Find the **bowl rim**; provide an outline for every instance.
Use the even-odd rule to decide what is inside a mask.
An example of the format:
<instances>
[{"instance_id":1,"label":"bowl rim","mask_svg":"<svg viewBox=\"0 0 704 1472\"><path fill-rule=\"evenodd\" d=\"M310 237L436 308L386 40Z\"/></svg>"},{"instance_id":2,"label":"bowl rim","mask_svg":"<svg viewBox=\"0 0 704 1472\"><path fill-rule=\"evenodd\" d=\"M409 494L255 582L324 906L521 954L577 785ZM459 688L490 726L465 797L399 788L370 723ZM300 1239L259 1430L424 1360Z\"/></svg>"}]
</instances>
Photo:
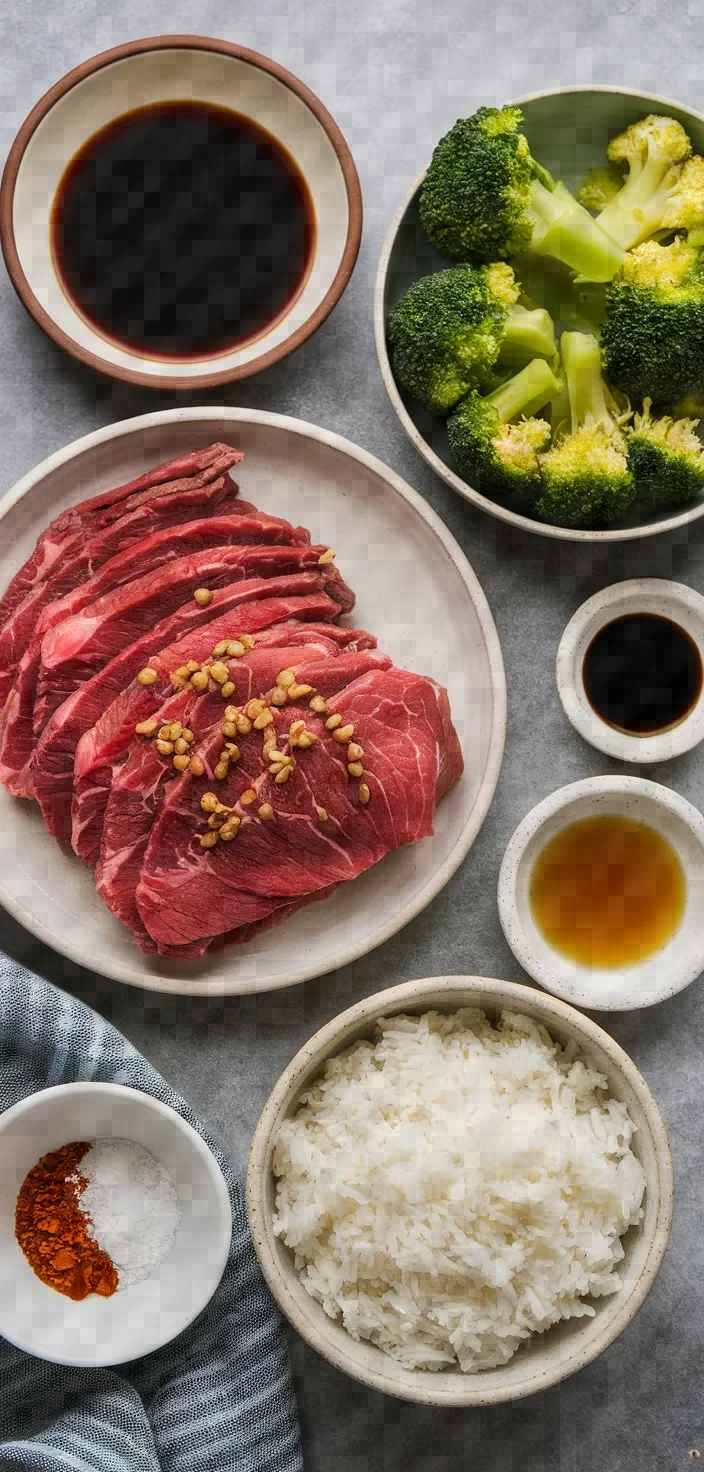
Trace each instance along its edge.
<instances>
[{"instance_id":1,"label":"bowl rim","mask_svg":"<svg viewBox=\"0 0 704 1472\"><path fill-rule=\"evenodd\" d=\"M203 1162L213 1185L218 1213L226 1232L219 1259L215 1264L212 1283L202 1301L194 1310L188 1321L161 1343L141 1353L154 1353L186 1331L207 1306L219 1286L226 1268L232 1243L233 1225L232 1206L228 1185L218 1161L204 1137L172 1106L136 1087L105 1081L79 1079L37 1090L23 1097L0 1114L0 1136L16 1120L31 1114L39 1105L73 1094L97 1094L104 1097L138 1099L147 1112L169 1121L177 1127ZM91 1367L82 1360L67 1359L65 1355L39 1354L35 1345L18 1338L11 1325L2 1329L3 1336L18 1348L47 1362L87 1369ZM121 1354L113 1358L92 1361L92 1368L102 1368L126 1362ZM139 1353L130 1358L141 1358Z\"/></svg>"},{"instance_id":2,"label":"bowl rim","mask_svg":"<svg viewBox=\"0 0 704 1472\"><path fill-rule=\"evenodd\" d=\"M700 658L704 652L704 596L686 585L666 578L633 578L610 584L595 593L578 607L566 625L559 643L556 659L556 679L558 694L565 714L575 730L594 748L633 767L671 760L695 748L704 738L704 687L699 693L694 703L676 725L640 737L612 727L589 705L583 678L584 661L591 641L612 622L639 612L639 600L657 601L662 606L659 610L640 608L641 612L666 619L682 628L699 650ZM688 613L692 624L698 622L702 632L697 636L685 619ZM580 645L584 650L581 667L577 667L576 658Z\"/></svg>"},{"instance_id":3,"label":"bowl rim","mask_svg":"<svg viewBox=\"0 0 704 1472\"><path fill-rule=\"evenodd\" d=\"M670 1237L674 1210L674 1166L665 1123L651 1089L629 1056L605 1030L570 1004L530 986L477 975L447 975L404 982L365 998L324 1024L298 1051L275 1084L263 1108L251 1143L246 1178L246 1202L251 1235L264 1277L280 1308L303 1339L338 1369L371 1388L396 1397L422 1404L465 1407L504 1403L538 1393L558 1383L596 1359L628 1325L643 1304L659 1272ZM389 1011L418 1010L439 991L447 993L448 1011L468 1003L453 999L456 994L491 992L500 1006L538 1008L549 1031L551 1024L577 1032L581 1051L588 1051L590 1042L605 1051L638 1097L653 1144L655 1159L654 1181L647 1186L657 1201L651 1241L641 1275L610 1324L604 1326L585 1358L576 1345L559 1366L539 1371L517 1389L481 1389L481 1374L457 1375L457 1389L419 1387L416 1393L397 1383L393 1373L395 1361L388 1359L389 1373L359 1367L325 1330L326 1324L301 1310L289 1291L287 1277L272 1246L272 1237L266 1201L267 1159L281 1104L316 1063L321 1071L327 1059L351 1044L341 1041L338 1050L331 1046L349 1026L369 1025Z\"/></svg>"},{"instance_id":4,"label":"bowl rim","mask_svg":"<svg viewBox=\"0 0 704 1472\"><path fill-rule=\"evenodd\" d=\"M426 167L417 176L400 201L384 237L374 285L373 316L376 351L383 382L392 405L407 436L420 455L442 480L467 501L512 526L536 535L563 541L601 543L628 541L672 531L704 516L704 499L695 506L657 522L610 530L568 528L540 522L514 511L483 495L457 474L432 448L418 429L406 408L396 383L389 357L386 338L385 295L390 260L399 230L408 209L418 192L427 172ZM588 93L607 94L642 100L652 110L671 109L695 118L704 125L704 113L658 94L607 85L571 85L563 87L543 89L513 99L505 105L521 107L528 103L554 97Z\"/></svg>"},{"instance_id":5,"label":"bowl rim","mask_svg":"<svg viewBox=\"0 0 704 1472\"><path fill-rule=\"evenodd\" d=\"M361 187L353 156L337 123L317 95L302 81L277 62L252 49L217 38L179 33L135 39L99 53L71 69L38 100L21 126L11 146L0 183L0 245L12 285L23 304L38 326L60 347L85 366L111 378L156 390L187 391L206 389L252 376L272 366L304 343L328 317L345 290L354 269L361 242L363 215ZM22 268L15 239L13 213L15 188L20 165L33 134L57 102L84 79L111 64L142 53L163 50L206 50L240 60L273 76L301 99L317 119L333 147L342 172L348 203L348 226L344 248L334 280L323 299L302 325L275 347L238 366L197 376L186 372L172 375L150 374L115 364L79 344L52 319L36 296Z\"/></svg>"},{"instance_id":6,"label":"bowl rim","mask_svg":"<svg viewBox=\"0 0 704 1472\"><path fill-rule=\"evenodd\" d=\"M567 996L556 973L535 949L526 935L520 918L516 897L518 876L527 847L553 817L566 811L582 798L598 797L603 794L642 796L673 814L683 822L704 853L704 815L687 799L669 786L630 774L588 777L562 786L534 805L517 826L507 844L500 868L497 889L497 899L500 923L507 942L517 960L537 983L568 1006L583 1006L606 1012L642 1010L668 999L685 989L702 973L701 957L682 969L670 968L666 982L645 1002L635 994L613 996L609 999L589 995L588 982L580 985L580 1000L578 1004ZM545 955L552 950L546 941Z\"/></svg>"}]
</instances>

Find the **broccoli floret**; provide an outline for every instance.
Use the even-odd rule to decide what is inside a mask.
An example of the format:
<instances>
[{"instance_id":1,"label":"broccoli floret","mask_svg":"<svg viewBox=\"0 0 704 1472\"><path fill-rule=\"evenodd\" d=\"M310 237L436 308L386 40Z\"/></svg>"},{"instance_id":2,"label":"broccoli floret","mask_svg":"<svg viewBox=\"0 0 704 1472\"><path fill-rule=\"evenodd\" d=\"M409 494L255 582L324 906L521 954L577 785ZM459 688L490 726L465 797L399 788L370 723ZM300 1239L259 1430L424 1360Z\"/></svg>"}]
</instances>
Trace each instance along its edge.
<instances>
[{"instance_id":1,"label":"broccoli floret","mask_svg":"<svg viewBox=\"0 0 704 1472\"><path fill-rule=\"evenodd\" d=\"M510 266L503 262L485 268L460 265L421 279L411 286L391 312L389 319L389 336L394 372L399 385L433 412L445 413L474 386L490 386L496 381L493 371L498 360L508 365L524 363L537 356L553 358L556 348L553 321L544 309L529 310L518 302L520 290Z\"/></svg>"},{"instance_id":2,"label":"broccoli floret","mask_svg":"<svg viewBox=\"0 0 704 1472\"><path fill-rule=\"evenodd\" d=\"M651 414L651 400L645 399L642 414L635 414L633 426L628 429L628 463L635 480L637 494L641 503L651 511L680 507L697 499L704 490L704 446L695 432L699 419L666 417L654 418Z\"/></svg>"},{"instance_id":3,"label":"broccoli floret","mask_svg":"<svg viewBox=\"0 0 704 1472\"><path fill-rule=\"evenodd\" d=\"M582 182L575 192L576 200L587 209L599 212L621 191L624 182L623 176L615 165L599 165L589 170Z\"/></svg>"},{"instance_id":4,"label":"broccoli floret","mask_svg":"<svg viewBox=\"0 0 704 1472\"><path fill-rule=\"evenodd\" d=\"M624 253L560 182L556 183L532 157L526 137L519 130L524 117L518 107L501 108L480 108L471 118L459 120L436 148L421 191L420 217L428 238L442 254L450 258L495 261L516 253L532 252L557 259L580 273L587 280L610 281L622 265Z\"/></svg>"},{"instance_id":5,"label":"broccoli floret","mask_svg":"<svg viewBox=\"0 0 704 1472\"><path fill-rule=\"evenodd\" d=\"M698 246L704 243L704 158L695 155L685 162L678 181L671 192L662 214L661 225L663 231L670 232L675 231L687 233L687 240L690 245Z\"/></svg>"},{"instance_id":6,"label":"broccoli floret","mask_svg":"<svg viewBox=\"0 0 704 1472\"><path fill-rule=\"evenodd\" d=\"M546 360L536 359L507 382L485 397L474 391L459 404L448 419L448 434L451 451L460 474L484 494L501 498L518 492L533 495L540 485L537 451L549 443L551 425L546 421L532 416L560 393L561 383Z\"/></svg>"},{"instance_id":7,"label":"broccoli floret","mask_svg":"<svg viewBox=\"0 0 704 1472\"><path fill-rule=\"evenodd\" d=\"M663 217L667 210L673 191L679 183L683 163L691 153L691 142L681 125L671 118L650 115L644 119L632 125L610 143L607 150L609 160L628 165L628 176L619 193L605 205L598 217L598 223L628 251L663 228Z\"/></svg>"},{"instance_id":8,"label":"broccoli floret","mask_svg":"<svg viewBox=\"0 0 704 1472\"><path fill-rule=\"evenodd\" d=\"M634 401L650 398L657 404L671 404L684 397L704 390L704 260L699 251L682 239L666 246L650 240L627 255L622 273L606 290L606 316L601 330L604 370L610 383Z\"/></svg>"},{"instance_id":9,"label":"broccoli floret","mask_svg":"<svg viewBox=\"0 0 704 1472\"><path fill-rule=\"evenodd\" d=\"M625 437L621 425L627 415L622 415L607 389L601 375L601 357L598 341L588 334L566 332L561 337L561 354L568 388L571 422L568 432L558 436L553 446L539 457L543 490L533 510L536 516L555 525L577 528L600 527L612 521L626 510L636 495L634 480L628 465Z\"/></svg>"}]
</instances>

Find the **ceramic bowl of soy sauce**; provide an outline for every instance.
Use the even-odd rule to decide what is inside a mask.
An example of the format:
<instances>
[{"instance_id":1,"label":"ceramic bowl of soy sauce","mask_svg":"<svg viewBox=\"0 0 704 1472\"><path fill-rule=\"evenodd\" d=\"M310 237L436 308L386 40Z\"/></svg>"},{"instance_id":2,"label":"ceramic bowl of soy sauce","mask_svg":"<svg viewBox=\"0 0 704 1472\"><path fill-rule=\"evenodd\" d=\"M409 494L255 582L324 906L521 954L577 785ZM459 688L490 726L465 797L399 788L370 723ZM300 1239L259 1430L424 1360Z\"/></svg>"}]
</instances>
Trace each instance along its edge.
<instances>
[{"instance_id":1,"label":"ceramic bowl of soy sauce","mask_svg":"<svg viewBox=\"0 0 704 1472\"><path fill-rule=\"evenodd\" d=\"M606 754L631 764L651 764L669 760L695 747L704 737L704 598L688 586L662 579L636 579L614 584L596 593L577 610L564 631L557 654L556 675L559 696L568 719L585 740Z\"/></svg>"},{"instance_id":2,"label":"ceramic bowl of soy sauce","mask_svg":"<svg viewBox=\"0 0 704 1472\"><path fill-rule=\"evenodd\" d=\"M48 335L75 358L108 376L157 389L198 390L243 378L267 368L301 345L329 315L347 285L358 254L362 221L361 193L354 162L339 128L318 98L287 70L255 52L214 38L176 35L137 40L98 55L71 71L39 100L21 128L9 154L0 190L0 239L9 275L25 307Z\"/></svg>"}]
</instances>

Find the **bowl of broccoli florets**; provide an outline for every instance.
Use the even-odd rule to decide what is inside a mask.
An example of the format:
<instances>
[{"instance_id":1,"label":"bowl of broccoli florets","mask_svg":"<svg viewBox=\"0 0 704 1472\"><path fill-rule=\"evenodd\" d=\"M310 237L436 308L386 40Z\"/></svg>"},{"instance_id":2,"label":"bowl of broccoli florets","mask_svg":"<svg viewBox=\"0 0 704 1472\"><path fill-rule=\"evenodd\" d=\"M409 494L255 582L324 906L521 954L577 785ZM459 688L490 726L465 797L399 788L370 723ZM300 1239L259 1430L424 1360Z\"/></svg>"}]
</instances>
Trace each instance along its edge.
<instances>
[{"instance_id":1,"label":"bowl of broccoli florets","mask_svg":"<svg viewBox=\"0 0 704 1472\"><path fill-rule=\"evenodd\" d=\"M652 96L601 88L558 90L501 107L484 107L450 127L397 212L384 244L377 282L375 317L377 345L384 381L403 426L428 463L459 493L495 515L542 534L571 539L625 539L666 529L704 514L704 443L699 423L704 414L704 116Z\"/></svg>"}]
</instances>

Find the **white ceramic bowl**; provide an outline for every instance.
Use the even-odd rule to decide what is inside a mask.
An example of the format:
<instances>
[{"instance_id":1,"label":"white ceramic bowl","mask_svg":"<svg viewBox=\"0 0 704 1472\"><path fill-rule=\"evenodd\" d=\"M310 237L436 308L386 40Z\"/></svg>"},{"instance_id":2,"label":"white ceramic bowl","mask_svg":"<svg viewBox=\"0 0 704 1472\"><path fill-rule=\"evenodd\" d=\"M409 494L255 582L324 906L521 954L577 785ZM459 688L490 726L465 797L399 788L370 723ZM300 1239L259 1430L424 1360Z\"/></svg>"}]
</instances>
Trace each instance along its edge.
<instances>
[{"instance_id":1,"label":"white ceramic bowl","mask_svg":"<svg viewBox=\"0 0 704 1472\"><path fill-rule=\"evenodd\" d=\"M532 809L516 830L507 847L500 870L498 894L500 921L510 948L527 972L545 988L576 1006L602 1010L629 1010L649 1006L685 989L704 969L704 817L692 804L663 785L627 776L591 778L563 787ZM651 826L671 844L683 865L688 891L683 919L669 942L649 958L628 967L611 969L582 966L556 951L542 935L532 917L529 895L530 879L536 860L543 849L566 825L604 813L623 815Z\"/></svg>"},{"instance_id":2,"label":"white ceramic bowl","mask_svg":"<svg viewBox=\"0 0 704 1472\"><path fill-rule=\"evenodd\" d=\"M131 41L90 59L71 71L40 99L22 126L8 157L0 192L0 239L10 277L27 310L50 337L80 361L109 376L159 389L201 389L258 373L298 347L326 318L344 290L355 263L361 237L362 215L361 191L353 159L337 125L318 98L287 70L256 52L220 40L198 36L169 35ZM97 131L138 106L184 98L224 106L251 119L284 146L307 182L315 215L316 237L312 263L303 287L285 314L253 340L222 354L188 359L147 357L99 333L65 295L53 263L50 245L50 216L57 187L70 160Z\"/></svg>"},{"instance_id":3,"label":"white ceramic bowl","mask_svg":"<svg viewBox=\"0 0 704 1472\"><path fill-rule=\"evenodd\" d=\"M206 1306L220 1282L228 1257L232 1226L228 1188L214 1156L200 1135L170 1107L141 1091L110 1083L79 1082L46 1089L26 1098L0 1115L0 1334L21 1349L51 1362L86 1367L124 1363L158 1349L184 1330ZM182 1218L170 1253L153 1277L103 1298L93 1295L76 1303L41 1282L35 1275L13 1235L16 1198L25 1176L43 1155L70 1142L106 1137L127 1138L147 1148L170 1173L178 1194Z\"/></svg>"},{"instance_id":4,"label":"white ceramic bowl","mask_svg":"<svg viewBox=\"0 0 704 1472\"><path fill-rule=\"evenodd\" d=\"M578 609L566 627L558 649L556 668L558 692L565 712L572 724L591 745L611 756L630 763L648 764L669 760L693 748L704 738L704 687L687 716L672 728L651 735L635 736L613 728L600 718L588 700L583 679L583 663L591 642L604 627L620 617L642 614L660 615L680 626L693 640L704 663L704 598L687 586L660 579L636 579L615 584L596 593Z\"/></svg>"},{"instance_id":5,"label":"white ceramic bowl","mask_svg":"<svg viewBox=\"0 0 704 1472\"><path fill-rule=\"evenodd\" d=\"M546 537L585 542L610 542L647 536L686 524L704 515L704 498L681 511L663 514L658 519L639 522L637 510L629 513L624 522L602 530L572 529L539 522L483 495L456 472L450 452L444 420L429 413L399 390L391 367L386 340L386 325L390 308L416 279L453 264L440 256L428 242L419 222L418 201L426 170L422 171L401 201L389 227L379 260L374 297L374 322L377 353L386 390L404 430L421 456L448 485L470 502L509 524ZM575 188L592 165L606 163L606 143L631 123L651 113L672 115L684 125L697 153L704 153L704 114L659 96L615 87L589 86L552 89L510 100L524 111L524 130L536 159L571 188ZM564 316L566 273L534 258L531 267L522 262L521 277L528 293L550 309L556 321L566 327L580 325ZM460 103L456 110L463 116L469 109ZM454 114L448 114L448 128L454 120Z\"/></svg>"},{"instance_id":6,"label":"white ceramic bowl","mask_svg":"<svg viewBox=\"0 0 704 1472\"><path fill-rule=\"evenodd\" d=\"M530 988L484 977L447 976L409 982L371 996L336 1017L309 1040L285 1070L264 1107L252 1144L247 1177L247 1201L252 1236L265 1277L277 1302L300 1335L331 1363L370 1388L411 1401L442 1406L476 1406L509 1401L541 1392L585 1366L611 1344L640 1309L657 1275L668 1243L673 1207L673 1170L666 1130L654 1098L632 1061L601 1028L569 1007ZM595 1300L596 1316L569 1321L532 1340L503 1367L474 1374L409 1370L367 1341L356 1341L305 1292L293 1267L292 1256L272 1231L275 1185L271 1164L274 1139L282 1119L294 1113L304 1091L323 1071L326 1061L360 1039L372 1036L377 1018L402 1013L418 1013L433 1009L451 1013L464 1006L480 1006L493 1021L504 1006L540 1021L562 1044L573 1040L606 1076L613 1095L626 1104L638 1129L632 1145L644 1168L647 1184L644 1221L626 1235L621 1289L613 1296Z\"/></svg>"}]
</instances>

